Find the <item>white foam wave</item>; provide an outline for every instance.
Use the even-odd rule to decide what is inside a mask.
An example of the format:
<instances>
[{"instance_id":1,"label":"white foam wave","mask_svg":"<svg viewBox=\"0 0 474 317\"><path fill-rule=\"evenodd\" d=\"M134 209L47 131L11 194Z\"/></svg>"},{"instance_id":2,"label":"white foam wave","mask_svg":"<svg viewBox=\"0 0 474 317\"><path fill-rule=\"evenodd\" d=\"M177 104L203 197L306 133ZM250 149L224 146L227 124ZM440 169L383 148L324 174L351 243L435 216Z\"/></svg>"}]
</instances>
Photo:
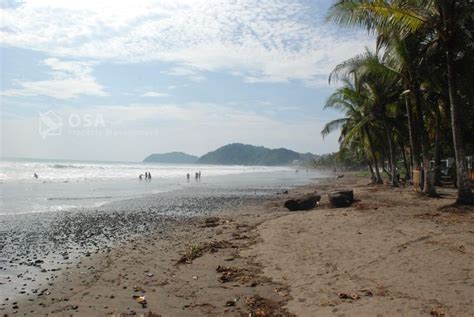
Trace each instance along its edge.
<instances>
[{"instance_id":1,"label":"white foam wave","mask_svg":"<svg viewBox=\"0 0 474 317\"><path fill-rule=\"evenodd\" d=\"M189 172L193 178L195 172L200 171L203 176L214 176L258 172L268 172L289 170L285 167L243 166L196 165L149 164L131 163L100 163L76 162L28 161L19 161L0 161L0 183L7 182L64 182L92 180L131 179L135 179L146 171L150 172L153 178L179 178L184 177ZM38 180L33 177L34 173L38 175Z\"/></svg>"}]
</instances>

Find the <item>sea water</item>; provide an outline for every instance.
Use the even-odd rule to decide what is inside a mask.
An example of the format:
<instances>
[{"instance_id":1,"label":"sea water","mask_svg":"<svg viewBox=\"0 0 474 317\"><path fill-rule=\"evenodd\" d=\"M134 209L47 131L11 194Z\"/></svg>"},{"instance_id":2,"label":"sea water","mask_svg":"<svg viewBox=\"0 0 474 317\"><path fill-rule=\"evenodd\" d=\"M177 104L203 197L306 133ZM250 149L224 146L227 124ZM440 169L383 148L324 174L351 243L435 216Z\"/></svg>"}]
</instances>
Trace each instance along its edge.
<instances>
[{"instance_id":1,"label":"sea water","mask_svg":"<svg viewBox=\"0 0 474 317\"><path fill-rule=\"evenodd\" d=\"M0 216L4 215L61 211L80 208L98 207L114 201L182 189L190 186L238 188L253 187L270 187L274 188L297 185L307 183L311 178L322 177L321 173L315 171L303 169L297 172L295 167L237 166L182 164L162 164L123 162L105 162L83 161L16 159L1 159L0 164ZM152 180L139 179L139 175L150 171ZM195 173L201 171L201 180L195 180ZM190 173L190 180L185 176ZM32 177L36 172L37 178Z\"/></svg>"}]
</instances>

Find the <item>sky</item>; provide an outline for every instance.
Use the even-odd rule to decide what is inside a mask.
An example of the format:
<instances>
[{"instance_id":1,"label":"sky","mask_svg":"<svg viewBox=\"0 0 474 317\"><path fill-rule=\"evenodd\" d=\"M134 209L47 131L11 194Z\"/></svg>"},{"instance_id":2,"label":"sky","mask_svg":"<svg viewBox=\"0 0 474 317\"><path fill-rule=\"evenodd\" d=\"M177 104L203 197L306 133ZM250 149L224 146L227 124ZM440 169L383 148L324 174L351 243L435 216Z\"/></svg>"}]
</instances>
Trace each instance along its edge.
<instances>
[{"instance_id":1,"label":"sky","mask_svg":"<svg viewBox=\"0 0 474 317\"><path fill-rule=\"evenodd\" d=\"M327 153L338 150L337 132L323 139L320 133L325 123L342 115L331 110L323 110L324 102L337 86L328 84L327 78L334 66L373 45L373 40L363 31L338 27L324 19L332 1L315 0L303 1L289 0L249 1L180 0L158 1L153 0L113 1L85 0L27 0L23 1L1 0L0 55L1 157L15 157L124 161L140 161L149 154L177 151L200 155L229 143L238 142L275 148L284 147L300 152Z\"/></svg>"}]
</instances>

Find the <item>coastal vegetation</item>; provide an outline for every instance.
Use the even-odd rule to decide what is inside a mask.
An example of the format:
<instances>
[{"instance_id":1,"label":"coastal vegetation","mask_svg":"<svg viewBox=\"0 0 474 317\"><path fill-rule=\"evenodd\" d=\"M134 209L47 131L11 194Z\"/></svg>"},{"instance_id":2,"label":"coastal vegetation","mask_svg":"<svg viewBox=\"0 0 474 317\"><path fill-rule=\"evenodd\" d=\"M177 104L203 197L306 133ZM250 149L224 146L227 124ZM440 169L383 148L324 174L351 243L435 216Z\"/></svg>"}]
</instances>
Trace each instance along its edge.
<instances>
[{"instance_id":1,"label":"coastal vegetation","mask_svg":"<svg viewBox=\"0 0 474 317\"><path fill-rule=\"evenodd\" d=\"M435 185L440 185L441 161L442 157L454 157L453 176L457 190L457 204L474 204L474 198L470 185L468 164L466 156L474 152L474 2L465 0L341 0L334 3L327 14L327 19L340 25L366 29L376 37L376 47L337 65L329 76L329 83L338 82L339 86L326 102L325 107L340 110L345 116L327 123L322 131L323 136L340 129L339 143L341 151L349 152L355 157L366 162L374 183L382 183L382 172L387 174L393 186L398 186L399 174L404 174L406 179L410 178L413 170L422 171L423 193L429 196L437 196Z\"/></svg>"}]
</instances>

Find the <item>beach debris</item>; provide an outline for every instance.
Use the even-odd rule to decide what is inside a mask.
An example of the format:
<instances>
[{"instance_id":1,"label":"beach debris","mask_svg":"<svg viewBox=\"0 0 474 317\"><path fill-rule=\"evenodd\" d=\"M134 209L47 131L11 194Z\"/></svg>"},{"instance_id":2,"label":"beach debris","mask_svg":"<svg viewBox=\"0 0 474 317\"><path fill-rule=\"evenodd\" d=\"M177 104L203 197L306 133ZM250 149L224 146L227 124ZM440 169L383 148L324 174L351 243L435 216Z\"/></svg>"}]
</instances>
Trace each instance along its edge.
<instances>
[{"instance_id":1,"label":"beach debris","mask_svg":"<svg viewBox=\"0 0 474 317\"><path fill-rule=\"evenodd\" d=\"M218 278L218 282L225 283L230 282L235 280L235 278L239 276L240 269L233 267L220 266L220 265L216 268L216 272L221 273L221 274Z\"/></svg>"},{"instance_id":2,"label":"beach debris","mask_svg":"<svg viewBox=\"0 0 474 317\"><path fill-rule=\"evenodd\" d=\"M351 205L354 201L354 196L352 188L351 190L341 190L330 192L328 195L329 200L332 206L337 207L347 207Z\"/></svg>"},{"instance_id":3,"label":"beach debris","mask_svg":"<svg viewBox=\"0 0 474 317\"><path fill-rule=\"evenodd\" d=\"M235 246L231 243L222 239L221 241L214 241L210 243L206 243L194 244L187 247L185 254L181 256L181 257L177 262L177 264L190 264L195 259L202 256L204 253L208 252L213 253L218 252L219 249L230 248Z\"/></svg>"},{"instance_id":4,"label":"beach debris","mask_svg":"<svg viewBox=\"0 0 474 317\"><path fill-rule=\"evenodd\" d=\"M135 292L140 292L145 293L145 290L140 286L134 286L133 288Z\"/></svg>"},{"instance_id":5,"label":"beach debris","mask_svg":"<svg viewBox=\"0 0 474 317\"><path fill-rule=\"evenodd\" d=\"M321 195L315 193L313 194L309 194L297 199L290 199L285 202L284 206L291 211L308 210L315 208L317 204L320 200L321 199Z\"/></svg>"},{"instance_id":6,"label":"beach debris","mask_svg":"<svg viewBox=\"0 0 474 317\"><path fill-rule=\"evenodd\" d=\"M235 298L232 300L227 301L225 306L230 307L231 307L235 306L238 299L236 298Z\"/></svg>"},{"instance_id":7,"label":"beach debris","mask_svg":"<svg viewBox=\"0 0 474 317\"><path fill-rule=\"evenodd\" d=\"M141 304L143 308L146 308L147 304L146 297L144 296L135 295L131 297L133 298L133 299L140 304Z\"/></svg>"},{"instance_id":8,"label":"beach debris","mask_svg":"<svg viewBox=\"0 0 474 317\"><path fill-rule=\"evenodd\" d=\"M289 292L287 288L283 287L278 287L274 288L274 293L275 293L283 297L285 297L289 296Z\"/></svg>"},{"instance_id":9,"label":"beach debris","mask_svg":"<svg viewBox=\"0 0 474 317\"><path fill-rule=\"evenodd\" d=\"M141 316L146 317L161 317L162 315L161 315L150 311L145 313Z\"/></svg>"},{"instance_id":10,"label":"beach debris","mask_svg":"<svg viewBox=\"0 0 474 317\"><path fill-rule=\"evenodd\" d=\"M354 293L355 294L343 293L345 292L340 292L335 294L341 299L346 299L355 300L360 299L360 297L359 295Z\"/></svg>"},{"instance_id":11,"label":"beach debris","mask_svg":"<svg viewBox=\"0 0 474 317\"><path fill-rule=\"evenodd\" d=\"M215 227L219 225L220 218L215 216L213 217L207 217L204 221L204 223L202 227Z\"/></svg>"},{"instance_id":12,"label":"beach debris","mask_svg":"<svg viewBox=\"0 0 474 317\"><path fill-rule=\"evenodd\" d=\"M178 264L191 263L195 259L202 256L207 246L206 244L195 244L188 246L184 255L178 260Z\"/></svg>"},{"instance_id":13,"label":"beach debris","mask_svg":"<svg viewBox=\"0 0 474 317\"><path fill-rule=\"evenodd\" d=\"M292 317L297 315L289 313L286 309L282 307L284 305L280 302L278 302L255 295L256 296L248 297L245 300L246 305L249 307L249 311L247 315L250 317L260 317L281 316L287 316Z\"/></svg>"},{"instance_id":14,"label":"beach debris","mask_svg":"<svg viewBox=\"0 0 474 317\"><path fill-rule=\"evenodd\" d=\"M362 289L361 291L364 296L371 297L373 296L373 292L367 289Z\"/></svg>"},{"instance_id":15,"label":"beach debris","mask_svg":"<svg viewBox=\"0 0 474 317\"><path fill-rule=\"evenodd\" d=\"M445 316L445 314L442 307L435 307L437 308L432 308L430 312L430 315L433 316Z\"/></svg>"},{"instance_id":16,"label":"beach debris","mask_svg":"<svg viewBox=\"0 0 474 317\"><path fill-rule=\"evenodd\" d=\"M192 276L193 280L197 280L200 278L197 276L193 276L193 278Z\"/></svg>"}]
</instances>

